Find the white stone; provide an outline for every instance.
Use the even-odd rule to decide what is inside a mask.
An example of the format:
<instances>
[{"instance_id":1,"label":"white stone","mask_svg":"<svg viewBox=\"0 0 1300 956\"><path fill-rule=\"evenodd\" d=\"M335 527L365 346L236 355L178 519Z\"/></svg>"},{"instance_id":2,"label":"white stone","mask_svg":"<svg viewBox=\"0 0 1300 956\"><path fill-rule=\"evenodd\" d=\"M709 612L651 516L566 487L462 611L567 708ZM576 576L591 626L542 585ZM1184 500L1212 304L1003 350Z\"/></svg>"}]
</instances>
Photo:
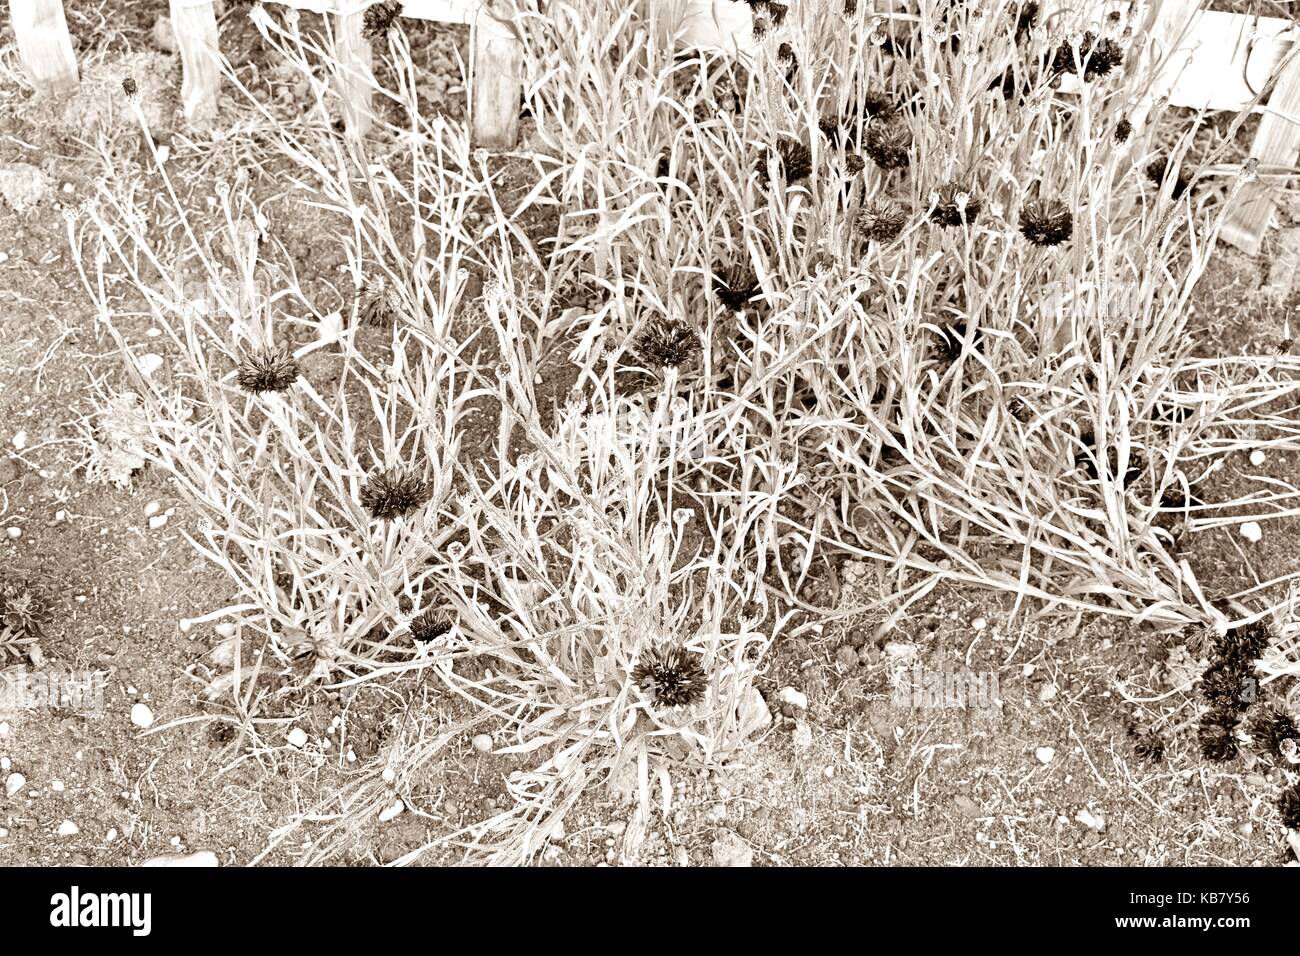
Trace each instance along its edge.
<instances>
[{"instance_id":1,"label":"white stone","mask_svg":"<svg viewBox=\"0 0 1300 956\"><path fill-rule=\"evenodd\" d=\"M1251 465L1257 467L1263 465L1266 459L1266 456L1264 451L1257 449L1250 454L1249 459Z\"/></svg>"},{"instance_id":2,"label":"white stone","mask_svg":"<svg viewBox=\"0 0 1300 956\"><path fill-rule=\"evenodd\" d=\"M141 373L147 376L152 376L163 366L163 357L155 353L145 353L139 357L139 365Z\"/></svg>"},{"instance_id":3,"label":"white stone","mask_svg":"<svg viewBox=\"0 0 1300 956\"><path fill-rule=\"evenodd\" d=\"M1259 524L1253 521L1243 522L1239 529L1241 536L1252 543L1258 543L1262 538L1262 530Z\"/></svg>"},{"instance_id":4,"label":"white stone","mask_svg":"<svg viewBox=\"0 0 1300 956\"><path fill-rule=\"evenodd\" d=\"M155 718L150 708L143 702L134 704L130 713L130 720L134 725L143 729L149 728L153 723Z\"/></svg>"},{"instance_id":5,"label":"white stone","mask_svg":"<svg viewBox=\"0 0 1300 956\"><path fill-rule=\"evenodd\" d=\"M215 631L220 637L227 638L234 636L236 630L235 625L229 622L220 622L215 627Z\"/></svg>"},{"instance_id":6,"label":"white stone","mask_svg":"<svg viewBox=\"0 0 1300 956\"><path fill-rule=\"evenodd\" d=\"M1040 746L1035 751L1035 756L1041 763L1046 765L1052 761L1055 755L1054 748L1047 746Z\"/></svg>"},{"instance_id":7,"label":"white stone","mask_svg":"<svg viewBox=\"0 0 1300 956\"><path fill-rule=\"evenodd\" d=\"M68 837L77 835L80 831L79 826L72 820L65 819L61 822L56 831L58 836L63 837Z\"/></svg>"},{"instance_id":8,"label":"white stone","mask_svg":"<svg viewBox=\"0 0 1300 956\"><path fill-rule=\"evenodd\" d=\"M10 731L10 725L6 722L0 722L0 737L4 737L9 735Z\"/></svg>"},{"instance_id":9,"label":"white stone","mask_svg":"<svg viewBox=\"0 0 1300 956\"><path fill-rule=\"evenodd\" d=\"M286 736L288 743L292 746L300 749L306 746L308 742L308 734L300 727L294 727Z\"/></svg>"},{"instance_id":10,"label":"white stone","mask_svg":"<svg viewBox=\"0 0 1300 956\"><path fill-rule=\"evenodd\" d=\"M1075 820L1086 827L1096 832L1101 832L1105 827L1105 822L1104 817L1100 814L1094 814L1085 809L1081 809L1076 815Z\"/></svg>"},{"instance_id":11,"label":"white stone","mask_svg":"<svg viewBox=\"0 0 1300 956\"><path fill-rule=\"evenodd\" d=\"M161 510L161 506L160 502L156 500L152 500L145 505L144 512L144 516L149 517L155 515Z\"/></svg>"},{"instance_id":12,"label":"white stone","mask_svg":"<svg viewBox=\"0 0 1300 956\"><path fill-rule=\"evenodd\" d=\"M26 783L25 777L20 772L13 772L8 775L5 782L5 790L8 797L14 797L22 790Z\"/></svg>"},{"instance_id":13,"label":"white stone","mask_svg":"<svg viewBox=\"0 0 1300 956\"><path fill-rule=\"evenodd\" d=\"M378 816L379 822L384 823L389 822L394 819L403 812L405 808L402 800L398 799L382 810Z\"/></svg>"},{"instance_id":14,"label":"white stone","mask_svg":"<svg viewBox=\"0 0 1300 956\"><path fill-rule=\"evenodd\" d=\"M15 540L22 537L22 529L15 526L11 526L6 529L6 533L9 538Z\"/></svg>"},{"instance_id":15,"label":"white stone","mask_svg":"<svg viewBox=\"0 0 1300 956\"><path fill-rule=\"evenodd\" d=\"M148 519L148 525L151 530L156 530L160 529L166 525L169 519L166 515L154 515Z\"/></svg>"},{"instance_id":16,"label":"white stone","mask_svg":"<svg viewBox=\"0 0 1300 956\"><path fill-rule=\"evenodd\" d=\"M493 746L493 742L490 735L484 733L473 736L472 743L474 749L480 752L489 752Z\"/></svg>"},{"instance_id":17,"label":"white stone","mask_svg":"<svg viewBox=\"0 0 1300 956\"><path fill-rule=\"evenodd\" d=\"M797 709L806 710L809 704L807 695L803 693L791 686L786 686L779 691L778 698L783 704Z\"/></svg>"},{"instance_id":18,"label":"white stone","mask_svg":"<svg viewBox=\"0 0 1300 956\"><path fill-rule=\"evenodd\" d=\"M981 616L972 620L971 625L975 631L981 631L987 628L987 619Z\"/></svg>"},{"instance_id":19,"label":"white stone","mask_svg":"<svg viewBox=\"0 0 1300 956\"><path fill-rule=\"evenodd\" d=\"M12 443L16 449L21 450L26 449L28 442L28 437L25 430L21 430L12 437Z\"/></svg>"},{"instance_id":20,"label":"white stone","mask_svg":"<svg viewBox=\"0 0 1300 956\"><path fill-rule=\"evenodd\" d=\"M61 780L53 780L50 785L51 790L55 792L64 792L65 786Z\"/></svg>"}]
</instances>

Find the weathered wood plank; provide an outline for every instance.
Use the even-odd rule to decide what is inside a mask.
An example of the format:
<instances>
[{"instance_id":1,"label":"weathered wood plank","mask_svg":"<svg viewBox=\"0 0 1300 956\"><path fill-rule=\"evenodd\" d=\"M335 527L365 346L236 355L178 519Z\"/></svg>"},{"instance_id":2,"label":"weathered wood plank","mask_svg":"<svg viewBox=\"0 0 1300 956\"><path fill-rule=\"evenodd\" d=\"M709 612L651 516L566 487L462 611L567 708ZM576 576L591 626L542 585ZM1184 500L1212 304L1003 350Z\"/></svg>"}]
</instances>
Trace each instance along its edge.
<instances>
[{"instance_id":1,"label":"weathered wood plank","mask_svg":"<svg viewBox=\"0 0 1300 956\"><path fill-rule=\"evenodd\" d=\"M469 106L471 121L471 143L486 148L507 149L516 146L519 134L519 118L523 88L522 65L522 45L508 25L497 20L485 4L479 10L472 28L471 83Z\"/></svg>"},{"instance_id":2,"label":"weathered wood plank","mask_svg":"<svg viewBox=\"0 0 1300 956\"><path fill-rule=\"evenodd\" d=\"M339 92L342 100L345 123L350 134L361 136L368 132L374 122L373 101L373 53L370 41L363 36L364 8L361 4L351 3L341 12L335 14L335 55L339 79Z\"/></svg>"},{"instance_id":3,"label":"weathered wood plank","mask_svg":"<svg viewBox=\"0 0 1300 956\"><path fill-rule=\"evenodd\" d=\"M171 21L183 67L182 92L182 107L187 120L198 125L210 124L217 116L217 101L220 79L218 31L214 3L209 0L170 0Z\"/></svg>"},{"instance_id":4,"label":"weathered wood plank","mask_svg":"<svg viewBox=\"0 0 1300 956\"><path fill-rule=\"evenodd\" d=\"M1252 255L1259 252L1274 211L1279 183L1268 175L1274 170L1289 171L1295 167L1300 151L1300 54L1285 67L1268 102L1268 109L1261 121L1249 155L1259 162L1259 178L1243 187L1225 221L1220 234L1227 241Z\"/></svg>"},{"instance_id":5,"label":"weathered wood plank","mask_svg":"<svg viewBox=\"0 0 1300 956\"><path fill-rule=\"evenodd\" d=\"M79 84L79 71L61 0L10 0L10 15L20 55L29 78L39 92L58 94L76 89Z\"/></svg>"}]
</instances>

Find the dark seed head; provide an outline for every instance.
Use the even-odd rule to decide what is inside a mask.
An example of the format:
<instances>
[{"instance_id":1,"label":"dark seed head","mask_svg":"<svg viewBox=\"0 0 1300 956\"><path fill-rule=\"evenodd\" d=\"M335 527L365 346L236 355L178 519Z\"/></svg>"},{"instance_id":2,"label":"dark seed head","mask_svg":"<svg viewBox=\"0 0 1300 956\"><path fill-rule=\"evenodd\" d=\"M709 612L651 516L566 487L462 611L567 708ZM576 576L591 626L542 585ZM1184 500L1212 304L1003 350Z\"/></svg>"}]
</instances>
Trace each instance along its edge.
<instances>
[{"instance_id":1,"label":"dark seed head","mask_svg":"<svg viewBox=\"0 0 1300 956\"><path fill-rule=\"evenodd\" d=\"M938 190L933 197L933 206L930 212L930 218L933 223L945 228L955 228L974 221L978 216L982 208L982 202L973 197L965 185L957 182L950 182Z\"/></svg>"},{"instance_id":2,"label":"dark seed head","mask_svg":"<svg viewBox=\"0 0 1300 956\"><path fill-rule=\"evenodd\" d=\"M1168 177L1168 157L1159 157L1148 164L1145 171L1148 179L1158 187L1162 187ZM1175 178L1171 194L1172 198L1178 200L1185 191L1190 183L1180 169Z\"/></svg>"},{"instance_id":3,"label":"dark seed head","mask_svg":"<svg viewBox=\"0 0 1300 956\"><path fill-rule=\"evenodd\" d=\"M863 151L875 164L884 169L901 169L907 167L910 161L910 150L912 143L912 137L910 129L905 122L898 121L876 122L869 124Z\"/></svg>"},{"instance_id":4,"label":"dark seed head","mask_svg":"<svg viewBox=\"0 0 1300 956\"><path fill-rule=\"evenodd\" d=\"M1077 53L1069 42L1062 42L1054 52L1051 67L1053 72L1059 74L1075 71L1081 69L1084 81L1088 82L1105 76L1123 63L1123 52L1115 42L1108 38L1098 38L1095 33L1088 31L1081 39Z\"/></svg>"},{"instance_id":5,"label":"dark seed head","mask_svg":"<svg viewBox=\"0 0 1300 956\"><path fill-rule=\"evenodd\" d=\"M1300 831L1300 783L1282 792L1278 798L1277 805L1281 821L1287 829Z\"/></svg>"},{"instance_id":6,"label":"dark seed head","mask_svg":"<svg viewBox=\"0 0 1300 956\"><path fill-rule=\"evenodd\" d=\"M363 18L362 33L365 38L372 40L382 40L397 23L400 16L403 4L398 0L381 0L366 9Z\"/></svg>"},{"instance_id":7,"label":"dark seed head","mask_svg":"<svg viewBox=\"0 0 1300 956\"><path fill-rule=\"evenodd\" d=\"M1259 620L1230 630L1220 636L1216 634L1214 638L1215 649L1220 658L1253 668L1255 661L1262 657L1272 638L1271 630L1266 622Z\"/></svg>"},{"instance_id":8,"label":"dark seed head","mask_svg":"<svg viewBox=\"0 0 1300 956\"><path fill-rule=\"evenodd\" d=\"M433 490L431 482L409 469L395 468L375 473L367 479L360 490L359 502L374 520L390 521L407 514L421 507L431 499Z\"/></svg>"},{"instance_id":9,"label":"dark seed head","mask_svg":"<svg viewBox=\"0 0 1300 956\"><path fill-rule=\"evenodd\" d=\"M1258 749L1280 761L1283 757L1283 744L1289 740L1300 745L1300 733L1291 717L1286 713L1277 709L1272 709L1254 717L1249 725L1249 731Z\"/></svg>"},{"instance_id":10,"label":"dark seed head","mask_svg":"<svg viewBox=\"0 0 1300 956\"><path fill-rule=\"evenodd\" d=\"M883 244L891 241L896 238L905 226L910 218L907 210L897 203L887 199L876 199L864 206L855 220L855 228L859 236L866 240Z\"/></svg>"},{"instance_id":11,"label":"dark seed head","mask_svg":"<svg viewBox=\"0 0 1300 956\"><path fill-rule=\"evenodd\" d=\"M862 172L865 167L865 160L859 155L855 153L850 153L845 156L845 171L852 176Z\"/></svg>"},{"instance_id":12,"label":"dark seed head","mask_svg":"<svg viewBox=\"0 0 1300 956\"><path fill-rule=\"evenodd\" d=\"M785 137L780 140L775 150L770 150L768 154L759 158L757 165L760 181L766 182L768 170L768 157L775 154L782 174L787 184L793 184L808 177L812 171L812 154L808 147L796 139Z\"/></svg>"},{"instance_id":13,"label":"dark seed head","mask_svg":"<svg viewBox=\"0 0 1300 956\"><path fill-rule=\"evenodd\" d=\"M1134 750L1137 756L1153 763L1158 763L1163 760L1165 753L1165 743L1159 735L1153 732L1149 732L1135 735Z\"/></svg>"},{"instance_id":14,"label":"dark seed head","mask_svg":"<svg viewBox=\"0 0 1300 956\"><path fill-rule=\"evenodd\" d=\"M15 576L11 577L0 577L0 648L9 642L5 640L5 629L19 638L14 643L22 643L22 639L39 637L45 628L53 619L52 603L47 589L33 578ZM0 650L0 661L4 660L5 654Z\"/></svg>"},{"instance_id":15,"label":"dark seed head","mask_svg":"<svg viewBox=\"0 0 1300 956\"><path fill-rule=\"evenodd\" d=\"M439 610L427 609L410 621L409 627L411 636L414 641L425 643L432 641L449 633L453 625L453 620L448 614Z\"/></svg>"},{"instance_id":16,"label":"dark seed head","mask_svg":"<svg viewBox=\"0 0 1300 956\"><path fill-rule=\"evenodd\" d=\"M275 349L257 349L246 354L235 373L238 387L253 394L287 391L301 374L299 363L284 347Z\"/></svg>"},{"instance_id":17,"label":"dark seed head","mask_svg":"<svg viewBox=\"0 0 1300 956\"><path fill-rule=\"evenodd\" d=\"M123 79L122 84L123 91L127 97L134 97L138 95L139 91L137 82L134 78L128 76Z\"/></svg>"},{"instance_id":18,"label":"dark seed head","mask_svg":"<svg viewBox=\"0 0 1300 956\"><path fill-rule=\"evenodd\" d=\"M1253 665L1236 660L1220 659L1209 666L1202 675L1201 692L1212 707L1240 712L1246 710L1254 700L1255 682Z\"/></svg>"},{"instance_id":19,"label":"dark seed head","mask_svg":"<svg viewBox=\"0 0 1300 956\"><path fill-rule=\"evenodd\" d=\"M631 679L659 706L665 708L687 707L703 699L707 686L708 680L697 655L677 647L649 649L643 653L641 659L631 672Z\"/></svg>"},{"instance_id":20,"label":"dark seed head","mask_svg":"<svg viewBox=\"0 0 1300 956\"><path fill-rule=\"evenodd\" d=\"M382 275L376 275L364 283L357 298L358 320L361 324L386 328L392 326L402 309L400 297Z\"/></svg>"},{"instance_id":21,"label":"dark seed head","mask_svg":"<svg viewBox=\"0 0 1300 956\"><path fill-rule=\"evenodd\" d=\"M968 327L963 320L950 325L942 327L935 339L935 355L939 360L950 364L957 361L964 350ZM978 348L982 333L977 329L972 340L972 348Z\"/></svg>"},{"instance_id":22,"label":"dark seed head","mask_svg":"<svg viewBox=\"0 0 1300 956\"><path fill-rule=\"evenodd\" d=\"M1237 715L1232 709L1213 708L1202 717L1198 730L1198 738L1203 755L1206 759L1214 761L1228 761L1236 758L1240 752L1234 733L1237 722Z\"/></svg>"},{"instance_id":23,"label":"dark seed head","mask_svg":"<svg viewBox=\"0 0 1300 956\"><path fill-rule=\"evenodd\" d=\"M683 322L656 315L649 319L635 341L633 348L638 358L652 368L665 368L682 366L690 361L701 349L700 339L695 330Z\"/></svg>"},{"instance_id":24,"label":"dark seed head","mask_svg":"<svg viewBox=\"0 0 1300 956\"><path fill-rule=\"evenodd\" d=\"M1068 242L1072 234L1073 216L1068 207L1059 200L1034 201L1025 204L1020 215L1020 233L1034 245L1049 247Z\"/></svg>"},{"instance_id":25,"label":"dark seed head","mask_svg":"<svg viewBox=\"0 0 1300 956\"><path fill-rule=\"evenodd\" d=\"M1115 126L1113 137L1115 144L1122 144L1126 142L1132 134L1133 128L1131 122L1125 118L1121 118Z\"/></svg>"},{"instance_id":26,"label":"dark seed head","mask_svg":"<svg viewBox=\"0 0 1300 956\"><path fill-rule=\"evenodd\" d=\"M734 265L713 276L713 292L724 307L733 312L741 310L757 295L761 292L761 287L753 271L746 265Z\"/></svg>"}]
</instances>

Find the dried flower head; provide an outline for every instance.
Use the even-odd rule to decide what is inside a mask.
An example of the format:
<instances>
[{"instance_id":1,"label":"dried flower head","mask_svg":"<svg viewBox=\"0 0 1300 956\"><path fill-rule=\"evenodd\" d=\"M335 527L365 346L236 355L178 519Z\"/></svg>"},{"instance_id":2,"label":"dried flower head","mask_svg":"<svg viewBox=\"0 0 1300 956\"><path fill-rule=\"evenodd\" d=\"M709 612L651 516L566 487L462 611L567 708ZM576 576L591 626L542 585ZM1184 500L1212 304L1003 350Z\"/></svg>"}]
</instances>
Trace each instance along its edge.
<instances>
[{"instance_id":1,"label":"dried flower head","mask_svg":"<svg viewBox=\"0 0 1300 956\"><path fill-rule=\"evenodd\" d=\"M863 149L867 156L878 166L884 169L901 169L907 167L910 161L910 151L912 143L912 134L907 124L901 121L891 120L883 122L872 122L867 129L866 140Z\"/></svg>"},{"instance_id":2,"label":"dried flower head","mask_svg":"<svg viewBox=\"0 0 1300 956\"><path fill-rule=\"evenodd\" d=\"M766 182L768 177L768 161L773 154L777 159L779 168L787 184L793 184L808 177L812 171L812 153L802 142L790 137L782 137L774 150L769 150L766 155L760 156L757 163L760 182Z\"/></svg>"},{"instance_id":3,"label":"dried flower head","mask_svg":"<svg viewBox=\"0 0 1300 956\"><path fill-rule=\"evenodd\" d=\"M633 349L638 358L648 366L654 368L679 367L689 362L702 348L697 332L684 322L658 315L650 318L634 341Z\"/></svg>"},{"instance_id":4,"label":"dried flower head","mask_svg":"<svg viewBox=\"0 0 1300 956\"><path fill-rule=\"evenodd\" d=\"M361 487L359 501L372 518L379 521L390 521L416 510L431 499L433 490L432 483L412 470L404 468L393 468L372 474Z\"/></svg>"},{"instance_id":5,"label":"dried flower head","mask_svg":"<svg viewBox=\"0 0 1300 956\"><path fill-rule=\"evenodd\" d=\"M745 263L730 266L719 272L715 271L712 283L714 294L725 308L733 312L741 311L761 291L761 287L752 269Z\"/></svg>"},{"instance_id":6,"label":"dried flower head","mask_svg":"<svg viewBox=\"0 0 1300 956\"><path fill-rule=\"evenodd\" d=\"M1127 729L1127 735L1133 739L1134 752L1138 757L1153 763L1161 762L1165 755L1165 743L1158 733L1147 727L1140 727L1131 724Z\"/></svg>"},{"instance_id":7,"label":"dried flower head","mask_svg":"<svg viewBox=\"0 0 1300 956\"><path fill-rule=\"evenodd\" d=\"M1113 134L1113 139L1116 144L1122 144L1126 142L1132 134L1133 128L1132 123L1126 118L1121 118L1116 125Z\"/></svg>"},{"instance_id":8,"label":"dried flower head","mask_svg":"<svg viewBox=\"0 0 1300 956\"><path fill-rule=\"evenodd\" d=\"M365 38L372 40L383 40L392 28L397 24L403 5L401 0L380 0L365 10L363 17L362 33Z\"/></svg>"},{"instance_id":9,"label":"dried flower head","mask_svg":"<svg viewBox=\"0 0 1300 956\"><path fill-rule=\"evenodd\" d=\"M1148 179L1158 187L1162 187L1168 177L1168 157L1158 157L1147 165L1145 172ZM1188 187L1189 181L1180 169L1174 179L1171 195L1173 199L1178 200Z\"/></svg>"},{"instance_id":10,"label":"dried flower head","mask_svg":"<svg viewBox=\"0 0 1300 956\"><path fill-rule=\"evenodd\" d=\"M1249 732L1259 750L1279 761L1283 759L1283 744L1289 740L1300 744L1300 733L1291 717L1286 713L1277 709L1271 709L1254 717L1249 725Z\"/></svg>"},{"instance_id":11,"label":"dried flower head","mask_svg":"<svg viewBox=\"0 0 1300 956\"><path fill-rule=\"evenodd\" d=\"M40 636L44 629L54 618L50 593L34 577L0 577L0 630L7 630L25 644L27 638L35 638Z\"/></svg>"},{"instance_id":12,"label":"dried flower head","mask_svg":"<svg viewBox=\"0 0 1300 956\"><path fill-rule=\"evenodd\" d=\"M1201 693L1212 706L1226 710L1245 711L1253 701L1256 686L1253 665L1236 660L1220 659L1209 666L1202 674Z\"/></svg>"},{"instance_id":13,"label":"dried flower head","mask_svg":"<svg viewBox=\"0 0 1300 956\"><path fill-rule=\"evenodd\" d=\"M968 324L964 321L958 321L949 325L942 326L935 337L935 354L938 359L946 363L956 362L961 356L964 350L968 331ZM971 339L973 349L978 349L983 332L977 328Z\"/></svg>"},{"instance_id":14,"label":"dried flower head","mask_svg":"<svg viewBox=\"0 0 1300 956\"><path fill-rule=\"evenodd\" d=\"M402 309L401 298L382 275L376 275L366 280L357 296L358 320L361 324L386 328L391 326Z\"/></svg>"},{"instance_id":15,"label":"dried flower head","mask_svg":"<svg viewBox=\"0 0 1300 956\"><path fill-rule=\"evenodd\" d=\"M1073 226L1073 215L1067 206L1058 199L1032 201L1025 204L1020 213L1020 233L1034 245L1049 247L1059 245L1070 240Z\"/></svg>"},{"instance_id":16,"label":"dried flower head","mask_svg":"<svg viewBox=\"0 0 1300 956\"><path fill-rule=\"evenodd\" d=\"M122 86L124 93L128 98L134 98L139 96L139 89L136 80L132 77L128 76L123 79Z\"/></svg>"},{"instance_id":17,"label":"dried flower head","mask_svg":"<svg viewBox=\"0 0 1300 956\"><path fill-rule=\"evenodd\" d=\"M1236 758L1240 751L1235 735L1238 719L1235 711L1229 708L1212 708L1203 715L1198 730L1198 738L1203 755L1206 759L1216 761L1228 761Z\"/></svg>"},{"instance_id":18,"label":"dried flower head","mask_svg":"<svg viewBox=\"0 0 1300 956\"><path fill-rule=\"evenodd\" d=\"M1215 651L1222 658L1253 668L1254 662L1263 656L1272 638L1272 634L1268 624L1261 619L1248 624L1227 630L1223 635L1214 635L1213 642Z\"/></svg>"},{"instance_id":19,"label":"dried flower head","mask_svg":"<svg viewBox=\"0 0 1300 956\"><path fill-rule=\"evenodd\" d=\"M929 216L932 222L944 228L957 227L972 222L979 214L982 208L982 203L973 197L968 188L964 184L954 181L943 186L932 195L932 206Z\"/></svg>"},{"instance_id":20,"label":"dried flower head","mask_svg":"<svg viewBox=\"0 0 1300 956\"><path fill-rule=\"evenodd\" d=\"M1289 830L1300 831L1300 783L1281 793L1277 801L1277 806L1282 824Z\"/></svg>"},{"instance_id":21,"label":"dried flower head","mask_svg":"<svg viewBox=\"0 0 1300 956\"><path fill-rule=\"evenodd\" d=\"M301 370L298 362L285 347L254 349L243 357L236 371L236 382L241 389L252 394L287 391L300 376Z\"/></svg>"},{"instance_id":22,"label":"dried flower head","mask_svg":"<svg viewBox=\"0 0 1300 956\"><path fill-rule=\"evenodd\" d=\"M865 240L883 244L894 240L906 225L910 217L908 211L900 204L888 199L876 198L865 205L855 219L855 229L858 235Z\"/></svg>"},{"instance_id":23,"label":"dried flower head","mask_svg":"<svg viewBox=\"0 0 1300 956\"><path fill-rule=\"evenodd\" d=\"M862 172L865 168L865 161L861 155L854 153L850 153L845 155L844 162L845 171L852 177Z\"/></svg>"},{"instance_id":24,"label":"dried flower head","mask_svg":"<svg viewBox=\"0 0 1300 956\"><path fill-rule=\"evenodd\" d=\"M652 648L644 652L631 674L632 681L638 686L659 706L665 708L687 707L703 699L707 687L708 679L697 655L678 647Z\"/></svg>"},{"instance_id":25,"label":"dried flower head","mask_svg":"<svg viewBox=\"0 0 1300 956\"><path fill-rule=\"evenodd\" d=\"M434 609L426 609L410 621L409 628L412 640L422 643L427 643L445 635L451 631L454 622L450 615L443 611Z\"/></svg>"},{"instance_id":26,"label":"dried flower head","mask_svg":"<svg viewBox=\"0 0 1300 956\"><path fill-rule=\"evenodd\" d=\"M1069 41L1061 43L1054 52L1051 64L1052 73L1059 74L1081 70L1085 83L1103 77L1123 63L1123 52L1115 41L1108 38L1100 38L1089 30L1080 40L1077 52Z\"/></svg>"}]
</instances>

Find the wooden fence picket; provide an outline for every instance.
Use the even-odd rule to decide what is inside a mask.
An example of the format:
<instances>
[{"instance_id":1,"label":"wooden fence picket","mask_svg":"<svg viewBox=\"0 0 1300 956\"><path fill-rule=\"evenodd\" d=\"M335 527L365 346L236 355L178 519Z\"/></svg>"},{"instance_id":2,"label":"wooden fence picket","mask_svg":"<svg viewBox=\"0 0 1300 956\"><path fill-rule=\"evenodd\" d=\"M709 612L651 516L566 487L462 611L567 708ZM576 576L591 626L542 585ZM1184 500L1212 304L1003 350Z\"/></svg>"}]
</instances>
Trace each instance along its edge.
<instances>
[{"instance_id":1,"label":"wooden fence picket","mask_svg":"<svg viewBox=\"0 0 1300 956\"><path fill-rule=\"evenodd\" d=\"M10 0L10 15L20 55L29 78L39 92L54 94L68 93L79 86L79 70L61 0Z\"/></svg>"}]
</instances>

